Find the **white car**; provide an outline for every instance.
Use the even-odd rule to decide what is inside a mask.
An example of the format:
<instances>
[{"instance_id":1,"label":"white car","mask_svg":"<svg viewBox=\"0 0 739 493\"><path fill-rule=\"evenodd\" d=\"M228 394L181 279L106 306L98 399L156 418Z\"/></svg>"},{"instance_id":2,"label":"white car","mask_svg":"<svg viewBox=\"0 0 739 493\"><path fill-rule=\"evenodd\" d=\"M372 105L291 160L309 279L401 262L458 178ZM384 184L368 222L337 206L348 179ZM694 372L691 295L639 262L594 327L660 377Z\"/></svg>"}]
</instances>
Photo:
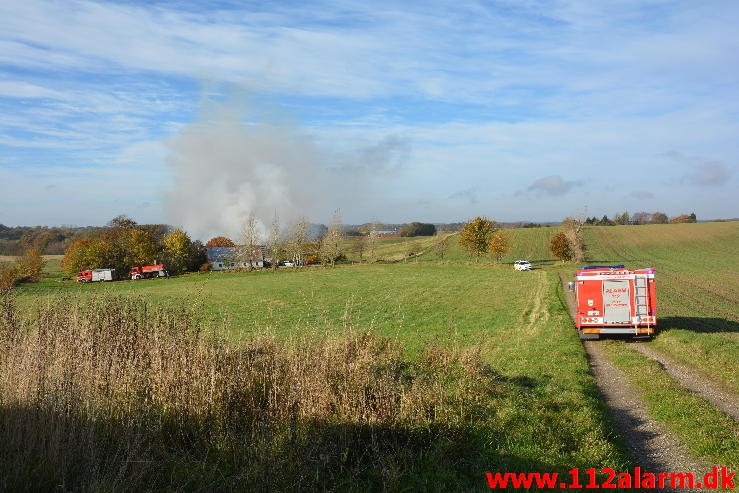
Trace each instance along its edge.
<instances>
[{"instance_id":1,"label":"white car","mask_svg":"<svg viewBox=\"0 0 739 493\"><path fill-rule=\"evenodd\" d=\"M531 270L533 269L532 265L529 261L521 260L517 260L514 264L514 269L520 271L526 271Z\"/></svg>"}]
</instances>

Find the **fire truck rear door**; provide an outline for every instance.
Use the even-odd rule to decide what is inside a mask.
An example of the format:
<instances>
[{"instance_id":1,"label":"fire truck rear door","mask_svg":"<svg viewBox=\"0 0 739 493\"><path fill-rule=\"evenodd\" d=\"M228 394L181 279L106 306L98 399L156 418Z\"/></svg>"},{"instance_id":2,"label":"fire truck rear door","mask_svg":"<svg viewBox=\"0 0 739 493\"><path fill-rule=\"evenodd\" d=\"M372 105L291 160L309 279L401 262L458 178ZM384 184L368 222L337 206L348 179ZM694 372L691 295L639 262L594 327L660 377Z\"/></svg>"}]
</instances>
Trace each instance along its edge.
<instances>
[{"instance_id":1,"label":"fire truck rear door","mask_svg":"<svg viewBox=\"0 0 739 493\"><path fill-rule=\"evenodd\" d=\"M630 305L629 284L629 280L605 280L603 283L603 297L604 319L604 324L626 324L630 323Z\"/></svg>"}]
</instances>

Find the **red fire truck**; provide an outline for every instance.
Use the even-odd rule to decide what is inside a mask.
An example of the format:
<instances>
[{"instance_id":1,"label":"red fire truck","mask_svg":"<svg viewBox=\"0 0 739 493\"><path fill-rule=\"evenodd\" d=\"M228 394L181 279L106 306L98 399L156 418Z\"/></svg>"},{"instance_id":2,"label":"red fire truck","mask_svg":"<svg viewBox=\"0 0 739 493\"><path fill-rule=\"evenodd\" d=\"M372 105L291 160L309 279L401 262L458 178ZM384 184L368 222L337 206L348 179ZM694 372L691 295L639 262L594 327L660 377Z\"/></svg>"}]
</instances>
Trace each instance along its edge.
<instances>
[{"instance_id":1,"label":"red fire truck","mask_svg":"<svg viewBox=\"0 0 739 493\"><path fill-rule=\"evenodd\" d=\"M86 270L78 272L76 279L77 282L87 283L88 282L97 282L112 281L116 279L115 273L115 269L94 269L90 270Z\"/></svg>"},{"instance_id":2,"label":"red fire truck","mask_svg":"<svg viewBox=\"0 0 739 493\"><path fill-rule=\"evenodd\" d=\"M151 264L153 265L136 266L132 267L130 274L130 278L133 280L138 280L143 278L166 277L168 276L168 273L164 265L165 264Z\"/></svg>"},{"instance_id":3,"label":"red fire truck","mask_svg":"<svg viewBox=\"0 0 739 493\"><path fill-rule=\"evenodd\" d=\"M576 293L576 325L581 339L598 339L601 334L625 334L653 336L657 325L656 312L655 274L653 268L630 270L621 265L612 266L590 266L584 267L576 273L575 289Z\"/></svg>"}]
</instances>

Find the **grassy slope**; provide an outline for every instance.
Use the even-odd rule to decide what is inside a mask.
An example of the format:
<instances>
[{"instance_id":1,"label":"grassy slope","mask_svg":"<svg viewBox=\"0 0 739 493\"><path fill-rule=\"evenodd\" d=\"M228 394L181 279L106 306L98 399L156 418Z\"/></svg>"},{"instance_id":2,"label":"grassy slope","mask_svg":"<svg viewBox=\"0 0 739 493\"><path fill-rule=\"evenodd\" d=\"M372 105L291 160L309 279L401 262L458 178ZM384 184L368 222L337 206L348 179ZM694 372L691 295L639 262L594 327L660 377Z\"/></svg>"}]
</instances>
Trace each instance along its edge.
<instances>
[{"instance_id":1,"label":"grassy slope","mask_svg":"<svg viewBox=\"0 0 739 493\"><path fill-rule=\"evenodd\" d=\"M430 251L406 264L348 266L335 269L307 269L245 274L217 273L185 276L175 279L84 286L52 280L19 289L22 302L30 306L37 295L107 291L144 296L159 300L179 298L198 301L213 318L228 318L234 334L269 330L281 337L342 330L346 327L368 328L396 339L413 353L426 341L449 341L466 346L479 343L505 390L490 398L498 412L483 432L491 448L482 457L499 457L502 465L490 464L493 469L507 466L536 468L622 464L625 456L614 442L610 441L597 394L570 322L555 295L558 283L554 270L574 270L574 265L554 263L546 249L556 228L510 230L513 248L502 262L528 257L546 269L528 273L515 273L509 265L491 265L490 261L470 262L451 236L449 250L442 264ZM737 278L735 244L739 234L738 223L595 228L585 230L590 259L599 263L626 263L628 267L655 266L658 272L661 330L652 346L678 360L696 366L728 386L736 388L737 355ZM383 240L383 255L402 254L413 239ZM705 457L725 458L726 451L707 440L700 453ZM646 368L647 363L631 360L628 354L613 353L617 360ZM692 405L680 400L665 411ZM724 271L707 270L711 265L724 265Z\"/></svg>"},{"instance_id":2,"label":"grassy slope","mask_svg":"<svg viewBox=\"0 0 739 493\"><path fill-rule=\"evenodd\" d=\"M19 302L29 306L40 296L102 292L140 296L165 302L173 298L201 304L213 319L227 318L235 341L243 334L269 332L286 339L340 332L349 327L359 330L371 330L397 340L412 356L426 343L480 347L500 390L485 396L486 406L496 411L479 431L484 446L472 471L479 476L481 488L485 470L567 469L574 466L589 467L594 464L622 469L627 466L626 455L612 436L582 350L571 323L556 294L559 283L554 271L515 272L510 265L464 263L410 262L406 264L344 266L333 269L285 269L275 272L197 274L173 279L86 285L53 281L21 289ZM478 484L475 477L462 481L468 486ZM537 234L526 231L529 240Z\"/></svg>"},{"instance_id":3,"label":"grassy slope","mask_svg":"<svg viewBox=\"0 0 739 493\"><path fill-rule=\"evenodd\" d=\"M439 261L452 262L462 262L475 261L458 244L458 233L440 233L442 235L431 237L397 238L379 238L376 250L379 260L395 262L402 261L407 255L411 245L416 245L422 253L416 258L406 259L406 262L435 262ZM551 264L554 260L549 250L549 244L553 235L557 233L557 228L543 227L541 228L527 228L505 229L511 240L511 248L508 254L503 257L501 263L511 263L519 259L526 259L541 265ZM433 245L442 238L447 238L448 248L442 259L434 252ZM358 261L358 255L352 251L352 240L348 239L345 244L345 250L350 261ZM480 262L491 262L491 258L483 258Z\"/></svg>"},{"instance_id":4,"label":"grassy slope","mask_svg":"<svg viewBox=\"0 0 739 493\"><path fill-rule=\"evenodd\" d=\"M739 222L607 227L594 227L586 230L585 239L593 262L612 263L624 263L629 267L652 266L656 268L658 287L658 309L660 332L652 347L683 363L696 367L733 390L739 392L739 292Z\"/></svg>"}]
</instances>

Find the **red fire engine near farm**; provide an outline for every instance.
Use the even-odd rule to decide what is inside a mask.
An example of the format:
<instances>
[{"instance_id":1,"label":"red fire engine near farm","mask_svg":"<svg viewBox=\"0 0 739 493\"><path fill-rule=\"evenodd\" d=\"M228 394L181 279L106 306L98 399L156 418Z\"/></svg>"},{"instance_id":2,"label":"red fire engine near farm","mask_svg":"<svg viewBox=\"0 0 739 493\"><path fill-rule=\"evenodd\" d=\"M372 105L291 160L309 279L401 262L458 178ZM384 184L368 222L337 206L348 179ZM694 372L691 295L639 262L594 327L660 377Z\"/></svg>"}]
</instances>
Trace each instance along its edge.
<instances>
[{"instance_id":1,"label":"red fire engine near farm","mask_svg":"<svg viewBox=\"0 0 739 493\"><path fill-rule=\"evenodd\" d=\"M115 269L93 269L91 270L86 270L78 272L76 279L77 282L85 283L90 282L98 282L111 281L115 280Z\"/></svg>"},{"instance_id":2,"label":"red fire engine near farm","mask_svg":"<svg viewBox=\"0 0 739 493\"><path fill-rule=\"evenodd\" d=\"M576 273L575 287L577 304L576 325L581 339L598 339L601 334L625 334L653 336L657 325L656 310L655 274L653 268L630 270L621 265L613 266L592 266L584 267Z\"/></svg>"},{"instance_id":3,"label":"red fire engine near farm","mask_svg":"<svg viewBox=\"0 0 739 493\"><path fill-rule=\"evenodd\" d=\"M145 278L163 277L167 277L168 273L164 265L165 264L151 264L153 265L136 266L131 269L130 276L131 280L137 280Z\"/></svg>"}]
</instances>

